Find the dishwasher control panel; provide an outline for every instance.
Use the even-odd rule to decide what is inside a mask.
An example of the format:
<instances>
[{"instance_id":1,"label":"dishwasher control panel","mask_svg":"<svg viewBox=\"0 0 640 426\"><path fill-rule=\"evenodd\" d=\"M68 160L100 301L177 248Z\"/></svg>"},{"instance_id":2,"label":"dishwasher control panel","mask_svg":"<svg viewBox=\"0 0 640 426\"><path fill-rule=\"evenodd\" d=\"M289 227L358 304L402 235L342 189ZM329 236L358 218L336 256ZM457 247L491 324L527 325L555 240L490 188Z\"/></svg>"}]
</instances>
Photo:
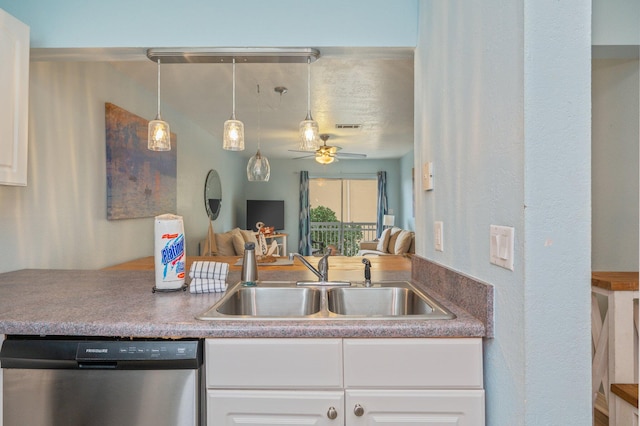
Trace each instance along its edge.
<instances>
[{"instance_id":1,"label":"dishwasher control panel","mask_svg":"<svg viewBox=\"0 0 640 426\"><path fill-rule=\"evenodd\" d=\"M133 361L156 360L182 360L197 359L198 353L198 341L87 341L78 343L76 355L76 361Z\"/></svg>"}]
</instances>

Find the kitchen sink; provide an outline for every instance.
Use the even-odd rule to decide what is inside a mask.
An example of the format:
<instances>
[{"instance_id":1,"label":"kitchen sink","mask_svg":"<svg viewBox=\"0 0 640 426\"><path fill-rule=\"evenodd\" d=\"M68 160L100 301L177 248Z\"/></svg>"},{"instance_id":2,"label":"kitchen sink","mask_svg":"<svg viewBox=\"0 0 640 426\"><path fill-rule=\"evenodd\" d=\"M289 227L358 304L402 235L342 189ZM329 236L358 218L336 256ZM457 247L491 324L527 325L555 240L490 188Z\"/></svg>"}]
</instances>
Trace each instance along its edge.
<instances>
[{"instance_id":1,"label":"kitchen sink","mask_svg":"<svg viewBox=\"0 0 640 426\"><path fill-rule=\"evenodd\" d=\"M336 314L343 315L370 316L426 315L433 314L436 309L411 289L402 287L354 287L352 288L333 288L328 291L328 310Z\"/></svg>"},{"instance_id":2,"label":"kitchen sink","mask_svg":"<svg viewBox=\"0 0 640 426\"><path fill-rule=\"evenodd\" d=\"M407 281L374 282L370 287L361 282L351 282L347 288L344 282L335 282L335 286L322 283L315 286L310 282L299 283L286 281L259 281L256 287L245 287L240 282L229 288L223 298L206 311L196 317L201 320L240 319L308 319L313 320L322 319L326 320L399 319L453 319L455 315Z\"/></svg>"},{"instance_id":3,"label":"kitchen sink","mask_svg":"<svg viewBox=\"0 0 640 426\"><path fill-rule=\"evenodd\" d=\"M269 317L296 317L312 315L320 310L321 292L314 288L282 287L240 287L215 309L222 315L235 315Z\"/></svg>"}]
</instances>

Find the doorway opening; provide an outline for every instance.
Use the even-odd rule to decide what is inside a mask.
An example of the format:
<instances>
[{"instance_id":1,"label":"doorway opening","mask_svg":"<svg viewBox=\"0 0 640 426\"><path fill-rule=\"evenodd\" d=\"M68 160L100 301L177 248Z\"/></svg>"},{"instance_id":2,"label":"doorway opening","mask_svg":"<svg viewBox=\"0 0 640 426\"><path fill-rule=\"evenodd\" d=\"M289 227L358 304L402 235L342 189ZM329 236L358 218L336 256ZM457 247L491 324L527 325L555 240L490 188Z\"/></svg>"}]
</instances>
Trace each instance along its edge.
<instances>
[{"instance_id":1,"label":"doorway opening","mask_svg":"<svg viewBox=\"0 0 640 426\"><path fill-rule=\"evenodd\" d=\"M377 180L373 178L350 179L338 178L310 178L309 183L309 190L311 226L311 239L314 253L323 253L330 250L335 254L353 256L357 254L360 241L370 241L376 239L377 195Z\"/></svg>"}]
</instances>

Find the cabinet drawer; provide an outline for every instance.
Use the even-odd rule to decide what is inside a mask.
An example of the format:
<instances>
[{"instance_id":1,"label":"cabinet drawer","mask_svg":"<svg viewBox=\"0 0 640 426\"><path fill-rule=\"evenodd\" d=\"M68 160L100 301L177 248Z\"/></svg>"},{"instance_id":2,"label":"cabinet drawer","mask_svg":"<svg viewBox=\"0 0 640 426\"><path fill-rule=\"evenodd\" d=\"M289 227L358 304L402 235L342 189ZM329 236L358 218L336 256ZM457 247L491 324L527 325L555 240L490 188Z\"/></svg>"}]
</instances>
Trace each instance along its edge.
<instances>
[{"instance_id":1,"label":"cabinet drawer","mask_svg":"<svg viewBox=\"0 0 640 426\"><path fill-rule=\"evenodd\" d=\"M344 425L344 392L340 390L328 391L317 391L305 390L301 391L271 390L227 390L209 389L207 393L207 424L212 426L227 425L279 425L300 426L304 425L327 426L333 426Z\"/></svg>"},{"instance_id":2,"label":"cabinet drawer","mask_svg":"<svg viewBox=\"0 0 640 426\"><path fill-rule=\"evenodd\" d=\"M388 425L411 425L434 426L450 425L463 426L485 426L484 390L346 390L345 409L346 424L353 426ZM356 407L362 412L356 414Z\"/></svg>"},{"instance_id":3,"label":"cabinet drawer","mask_svg":"<svg viewBox=\"0 0 640 426\"><path fill-rule=\"evenodd\" d=\"M482 340L469 338L460 339L437 338L433 339L344 339L344 353L345 387L392 388L456 388L479 389L483 388Z\"/></svg>"},{"instance_id":4,"label":"cabinet drawer","mask_svg":"<svg viewBox=\"0 0 640 426\"><path fill-rule=\"evenodd\" d=\"M207 339L205 347L207 388L252 388L271 389L292 388L343 388L342 359L342 339L252 339Z\"/></svg>"}]
</instances>

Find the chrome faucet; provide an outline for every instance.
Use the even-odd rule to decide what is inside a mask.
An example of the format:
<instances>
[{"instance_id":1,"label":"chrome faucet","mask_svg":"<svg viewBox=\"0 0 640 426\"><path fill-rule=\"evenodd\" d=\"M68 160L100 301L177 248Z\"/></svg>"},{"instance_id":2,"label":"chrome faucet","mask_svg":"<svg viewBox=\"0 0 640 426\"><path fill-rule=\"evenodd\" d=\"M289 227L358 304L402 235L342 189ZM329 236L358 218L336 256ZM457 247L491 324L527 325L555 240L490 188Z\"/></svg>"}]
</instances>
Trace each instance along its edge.
<instances>
[{"instance_id":1,"label":"chrome faucet","mask_svg":"<svg viewBox=\"0 0 640 426\"><path fill-rule=\"evenodd\" d=\"M328 271L329 269L328 258L330 254L325 254L320 260L318 264L318 269L314 268L303 256L298 253L289 253L289 259L292 260L296 257L312 272L317 276L320 282L328 282Z\"/></svg>"}]
</instances>

